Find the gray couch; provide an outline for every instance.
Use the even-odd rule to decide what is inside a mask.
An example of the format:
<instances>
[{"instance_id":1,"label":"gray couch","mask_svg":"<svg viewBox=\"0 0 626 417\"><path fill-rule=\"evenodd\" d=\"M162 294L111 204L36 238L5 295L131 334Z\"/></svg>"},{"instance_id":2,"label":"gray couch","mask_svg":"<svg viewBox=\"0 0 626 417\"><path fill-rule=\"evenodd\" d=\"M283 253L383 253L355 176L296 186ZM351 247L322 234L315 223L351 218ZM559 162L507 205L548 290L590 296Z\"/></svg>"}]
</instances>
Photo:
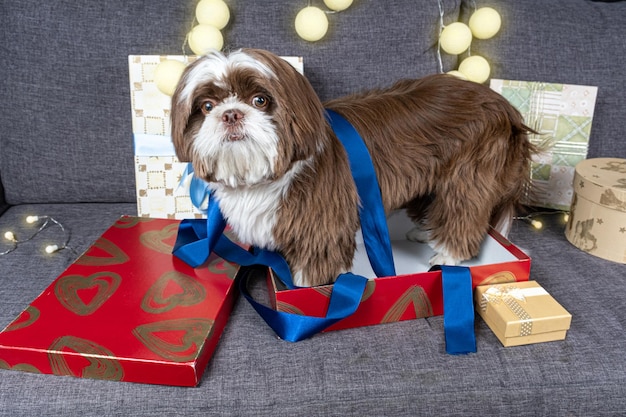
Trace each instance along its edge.
<instances>
[{"instance_id":1,"label":"gray couch","mask_svg":"<svg viewBox=\"0 0 626 417\"><path fill-rule=\"evenodd\" d=\"M574 315L566 341L503 348L481 319L476 320L478 353L453 357L444 352L442 317L326 333L295 344L279 341L246 301L238 301L218 347L197 389L91 380L0 370L0 416L198 415L534 415L624 415L626 411L626 266L593 257L567 243L558 216L547 216L544 230L534 231L524 222L516 222L510 240L529 251L532 259L531 279L537 280ZM41 250L47 243L62 240L60 229L52 228L0 259L0 329L9 323L121 214L136 214L127 58L128 54L179 54L185 33L191 26L196 1L114 0L94 2L21 0L1 3L0 104L0 228L26 237L30 230L23 220L29 214L54 216L71 231L70 249L49 256ZM298 39L292 30L295 13L308 2L226 0L232 12L231 22L224 32L227 48L258 47L284 55L303 55L306 73L323 99L409 77L420 77L437 71L436 40L439 12L437 0L357 1L347 11L329 16L330 30L325 40L312 44ZM626 107L623 100L626 81L626 2L594 2L587 0L476 1L478 6L491 5L503 15L503 30L493 39L473 43L472 51L490 58L493 77L599 86L599 92L588 156L626 157ZM445 23L467 18L473 2L466 0L442 0ZM444 69L453 69L455 58L443 56Z\"/></svg>"}]
</instances>

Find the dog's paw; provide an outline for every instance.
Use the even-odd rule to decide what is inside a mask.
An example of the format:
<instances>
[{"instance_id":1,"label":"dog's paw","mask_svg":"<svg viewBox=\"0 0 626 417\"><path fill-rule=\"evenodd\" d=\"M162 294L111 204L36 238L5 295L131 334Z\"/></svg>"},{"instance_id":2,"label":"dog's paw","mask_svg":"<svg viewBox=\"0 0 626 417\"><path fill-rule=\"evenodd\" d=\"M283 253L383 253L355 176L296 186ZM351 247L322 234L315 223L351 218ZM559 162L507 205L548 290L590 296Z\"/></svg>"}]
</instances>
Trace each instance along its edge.
<instances>
[{"instance_id":1,"label":"dog's paw","mask_svg":"<svg viewBox=\"0 0 626 417\"><path fill-rule=\"evenodd\" d=\"M292 280L294 285L298 287L308 287L311 285L310 284L307 279L306 279L302 270L298 270L300 271L295 271L292 275Z\"/></svg>"},{"instance_id":2,"label":"dog's paw","mask_svg":"<svg viewBox=\"0 0 626 417\"><path fill-rule=\"evenodd\" d=\"M423 243L427 243L429 240L429 232L419 227L414 227L414 228L407 232L406 235L407 240L415 242Z\"/></svg>"},{"instance_id":3,"label":"dog's paw","mask_svg":"<svg viewBox=\"0 0 626 417\"><path fill-rule=\"evenodd\" d=\"M435 255L430 258L429 262L431 266L436 265L442 265L455 266L457 265L462 261L450 255L442 253L436 253Z\"/></svg>"}]
</instances>

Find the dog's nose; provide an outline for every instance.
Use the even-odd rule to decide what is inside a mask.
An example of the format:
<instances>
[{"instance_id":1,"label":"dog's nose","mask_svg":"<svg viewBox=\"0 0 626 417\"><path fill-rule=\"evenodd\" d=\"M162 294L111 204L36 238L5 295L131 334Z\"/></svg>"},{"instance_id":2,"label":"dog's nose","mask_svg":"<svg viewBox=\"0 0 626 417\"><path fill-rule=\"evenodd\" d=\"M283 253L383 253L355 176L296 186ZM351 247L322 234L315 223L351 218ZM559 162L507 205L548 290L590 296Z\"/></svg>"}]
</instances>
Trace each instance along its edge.
<instances>
[{"instance_id":1,"label":"dog's nose","mask_svg":"<svg viewBox=\"0 0 626 417\"><path fill-rule=\"evenodd\" d=\"M222 121L228 125L233 125L235 124L244 117L243 113L237 110L231 109L233 110L226 110L222 115Z\"/></svg>"}]
</instances>

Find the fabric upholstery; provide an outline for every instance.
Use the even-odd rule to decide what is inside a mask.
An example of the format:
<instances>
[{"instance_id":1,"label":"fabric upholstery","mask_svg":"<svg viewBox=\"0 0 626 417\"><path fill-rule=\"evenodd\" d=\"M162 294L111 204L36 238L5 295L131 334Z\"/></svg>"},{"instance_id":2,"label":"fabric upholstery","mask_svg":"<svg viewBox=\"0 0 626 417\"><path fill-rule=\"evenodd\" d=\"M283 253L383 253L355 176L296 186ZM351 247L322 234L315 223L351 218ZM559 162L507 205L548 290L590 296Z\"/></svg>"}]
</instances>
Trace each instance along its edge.
<instances>
[{"instance_id":1,"label":"fabric upholstery","mask_svg":"<svg viewBox=\"0 0 626 417\"><path fill-rule=\"evenodd\" d=\"M510 239L532 256L531 275L574 316L566 340L504 349L482 319L476 318L477 353L458 357L445 354L442 316L438 317L325 333L295 344L279 340L245 300L239 300L198 388L182 388L59 377L0 369L0 416L219 416L382 416L507 415L518 416L623 415L626 405L626 363L624 359L626 308L624 293L626 265L595 258L567 242L559 215L547 215L545 228L538 232L522 221L515 221ZM63 238L58 228L51 228L0 260L0 329L6 326L122 214L136 214L127 55L134 54L180 54L185 32L190 29L196 1L118 0L95 2L21 0L0 5L0 89L0 177L9 208L0 216L0 231L12 230L20 237L27 237L34 227L23 222L27 215L51 215L71 230L70 249L46 256L42 248ZM626 157L624 89L626 56L626 2L594 2L586 0L553 0L501 1L442 0L445 24L468 17L474 6L492 5L503 17L502 31L492 39L472 42L472 52L489 58L496 78L599 85L589 156ZM356 0L348 11L329 15L330 29L326 39L312 45L296 37L292 25L296 13L306 2L227 0L233 19L224 32L226 48L259 47L284 55L304 56L305 72L323 99L387 84L404 77L417 77L438 71L436 45L439 17L438 2ZM456 68L457 58L442 55L445 71ZM254 294L263 294L263 288L255 285ZM0 253L8 246L0 240Z\"/></svg>"}]
</instances>

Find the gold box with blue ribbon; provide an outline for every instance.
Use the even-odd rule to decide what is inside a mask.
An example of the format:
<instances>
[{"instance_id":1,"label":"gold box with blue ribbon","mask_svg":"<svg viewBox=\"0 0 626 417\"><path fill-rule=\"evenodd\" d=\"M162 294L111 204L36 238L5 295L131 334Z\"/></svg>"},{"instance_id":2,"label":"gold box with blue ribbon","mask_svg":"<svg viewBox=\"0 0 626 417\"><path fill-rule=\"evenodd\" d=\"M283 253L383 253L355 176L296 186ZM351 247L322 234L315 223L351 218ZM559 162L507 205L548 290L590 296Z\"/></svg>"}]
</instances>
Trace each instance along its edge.
<instances>
[{"instance_id":1,"label":"gold box with blue ribbon","mask_svg":"<svg viewBox=\"0 0 626 417\"><path fill-rule=\"evenodd\" d=\"M535 281L525 281L512 283L480 286L476 287L474 295L476 310L504 346L516 346L535 343L563 340L570 326L572 315L562 306L542 287Z\"/></svg>"}]
</instances>

